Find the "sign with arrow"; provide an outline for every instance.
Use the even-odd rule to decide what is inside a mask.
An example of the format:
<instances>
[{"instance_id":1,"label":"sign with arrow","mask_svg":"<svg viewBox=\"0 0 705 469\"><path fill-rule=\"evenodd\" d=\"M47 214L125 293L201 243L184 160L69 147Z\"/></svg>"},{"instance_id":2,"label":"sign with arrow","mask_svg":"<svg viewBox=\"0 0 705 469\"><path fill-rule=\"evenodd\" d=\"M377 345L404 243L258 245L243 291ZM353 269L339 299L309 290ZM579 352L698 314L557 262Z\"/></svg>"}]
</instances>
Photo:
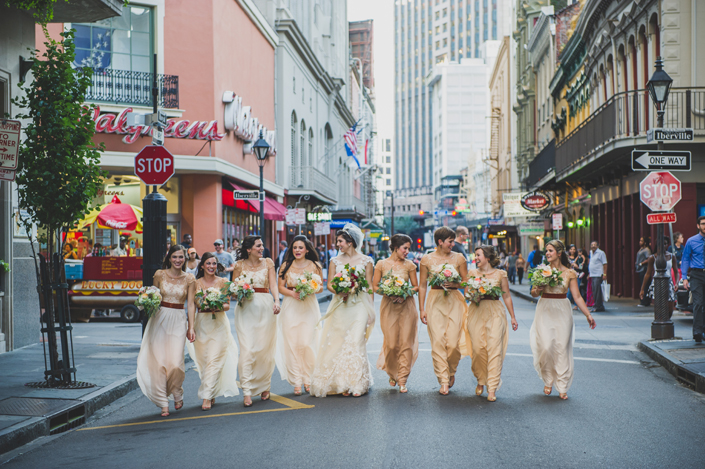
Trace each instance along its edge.
<instances>
[{"instance_id":1,"label":"sign with arrow","mask_svg":"<svg viewBox=\"0 0 705 469\"><path fill-rule=\"evenodd\" d=\"M691 171L691 151L669 151L635 150L632 151L632 170L637 171L651 171L655 170L670 171Z\"/></svg>"},{"instance_id":2,"label":"sign with arrow","mask_svg":"<svg viewBox=\"0 0 705 469\"><path fill-rule=\"evenodd\" d=\"M21 122L16 120L0 119L0 167L6 170L16 170L18 163L18 158L21 126Z\"/></svg>"}]
</instances>

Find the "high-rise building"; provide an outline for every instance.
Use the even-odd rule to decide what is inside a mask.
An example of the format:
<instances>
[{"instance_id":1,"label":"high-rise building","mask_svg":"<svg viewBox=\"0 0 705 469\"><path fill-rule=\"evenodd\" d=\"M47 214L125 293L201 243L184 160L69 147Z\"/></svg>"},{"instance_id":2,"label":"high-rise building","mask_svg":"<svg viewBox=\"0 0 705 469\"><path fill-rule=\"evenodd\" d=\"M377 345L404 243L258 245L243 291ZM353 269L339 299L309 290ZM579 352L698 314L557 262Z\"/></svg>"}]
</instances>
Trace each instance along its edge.
<instances>
[{"instance_id":1,"label":"high-rise building","mask_svg":"<svg viewBox=\"0 0 705 469\"><path fill-rule=\"evenodd\" d=\"M430 211L433 204L433 144L431 134L432 101L425 79L435 65L446 62L461 62L465 58L482 58L482 43L491 40L498 40L509 33L511 26L511 0L397 0L395 7L395 181L396 195L405 198L403 206Z\"/></svg>"},{"instance_id":2,"label":"high-rise building","mask_svg":"<svg viewBox=\"0 0 705 469\"><path fill-rule=\"evenodd\" d=\"M373 45L374 41L373 26L373 20L363 20L365 21L349 22L349 37L352 57L360 60L362 69L363 81L364 86L371 90L374 90L374 50Z\"/></svg>"}]
</instances>

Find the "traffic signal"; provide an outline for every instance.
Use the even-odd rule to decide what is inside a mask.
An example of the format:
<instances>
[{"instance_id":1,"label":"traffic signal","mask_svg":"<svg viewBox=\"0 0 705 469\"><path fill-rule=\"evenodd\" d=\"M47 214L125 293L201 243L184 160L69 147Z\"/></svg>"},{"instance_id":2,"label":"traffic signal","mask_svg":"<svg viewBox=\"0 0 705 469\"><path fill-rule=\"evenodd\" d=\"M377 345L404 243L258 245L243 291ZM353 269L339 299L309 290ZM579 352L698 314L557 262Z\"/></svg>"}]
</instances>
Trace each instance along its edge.
<instances>
[{"instance_id":1,"label":"traffic signal","mask_svg":"<svg viewBox=\"0 0 705 469\"><path fill-rule=\"evenodd\" d=\"M422 240L423 239L419 238L417 240L417 250L419 250L419 252L422 248Z\"/></svg>"},{"instance_id":2,"label":"traffic signal","mask_svg":"<svg viewBox=\"0 0 705 469\"><path fill-rule=\"evenodd\" d=\"M457 214L457 213L454 209L451 213L451 214L454 218Z\"/></svg>"},{"instance_id":3,"label":"traffic signal","mask_svg":"<svg viewBox=\"0 0 705 469\"><path fill-rule=\"evenodd\" d=\"M424 210L419 210L419 215L422 216L425 214Z\"/></svg>"}]
</instances>

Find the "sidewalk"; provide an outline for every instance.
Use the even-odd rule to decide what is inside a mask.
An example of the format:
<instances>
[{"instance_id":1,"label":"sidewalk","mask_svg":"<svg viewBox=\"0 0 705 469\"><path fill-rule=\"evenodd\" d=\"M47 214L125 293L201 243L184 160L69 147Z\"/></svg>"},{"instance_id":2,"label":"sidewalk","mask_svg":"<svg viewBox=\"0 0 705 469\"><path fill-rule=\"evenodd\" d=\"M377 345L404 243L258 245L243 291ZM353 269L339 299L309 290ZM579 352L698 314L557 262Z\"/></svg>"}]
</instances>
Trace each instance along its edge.
<instances>
[{"instance_id":1,"label":"sidewalk","mask_svg":"<svg viewBox=\"0 0 705 469\"><path fill-rule=\"evenodd\" d=\"M95 385L95 387L74 390L38 389L25 386L26 383L44 381L44 351L40 343L0 355L0 446L0 455L41 437L60 433L83 424L95 412L138 388L135 374L137 357L140 349L142 324L125 324L116 319L100 318L100 320L87 323L74 323L73 344L77 380ZM317 295L322 310L332 297L331 292L325 291ZM190 362L190 357L186 353L186 363ZM232 308L229 317L232 325Z\"/></svg>"},{"instance_id":2,"label":"sidewalk","mask_svg":"<svg viewBox=\"0 0 705 469\"><path fill-rule=\"evenodd\" d=\"M639 342L638 348L669 371L678 380L693 387L697 392L705 393L705 345L696 345L694 340L673 339L675 340L644 340Z\"/></svg>"}]
</instances>

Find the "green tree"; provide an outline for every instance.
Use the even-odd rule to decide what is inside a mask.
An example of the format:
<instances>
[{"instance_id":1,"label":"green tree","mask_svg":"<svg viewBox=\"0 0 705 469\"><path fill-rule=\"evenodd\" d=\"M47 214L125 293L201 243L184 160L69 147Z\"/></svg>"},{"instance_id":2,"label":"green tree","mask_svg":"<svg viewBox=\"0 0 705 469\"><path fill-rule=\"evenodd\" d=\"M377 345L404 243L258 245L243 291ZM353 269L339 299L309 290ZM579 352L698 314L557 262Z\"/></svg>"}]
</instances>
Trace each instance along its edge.
<instances>
[{"instance_id":1,"label":"green tree","mask_svg":"<svg viewBox=\"0 0 705 469\"><path fill-rule=\"evenodd\" d=\"M401 233L405 234L410 235L413 230L419 228L419 224L413 217L409 216L404 216L398 217L394 216L394 229L395 233L391 233L392 235L397 233ZM391 232L391 217L385 217L384 220L385 226L388 232Z\"/></svg>"},{"instance_id":2,"label":"green tree","mask_svg":"<svg viewBox=\"0 0 705 469\"><path fill-rule=\"evenodd\" d=\"M2 0L5 5L9 7L14 7L18 9L24 10L32 13L36 22L40 24L44 25L53 19L53 11L54 5L58 0ZM64 0L63 1L68 2L68 0Z\"/></svg>"}]
</instances>

